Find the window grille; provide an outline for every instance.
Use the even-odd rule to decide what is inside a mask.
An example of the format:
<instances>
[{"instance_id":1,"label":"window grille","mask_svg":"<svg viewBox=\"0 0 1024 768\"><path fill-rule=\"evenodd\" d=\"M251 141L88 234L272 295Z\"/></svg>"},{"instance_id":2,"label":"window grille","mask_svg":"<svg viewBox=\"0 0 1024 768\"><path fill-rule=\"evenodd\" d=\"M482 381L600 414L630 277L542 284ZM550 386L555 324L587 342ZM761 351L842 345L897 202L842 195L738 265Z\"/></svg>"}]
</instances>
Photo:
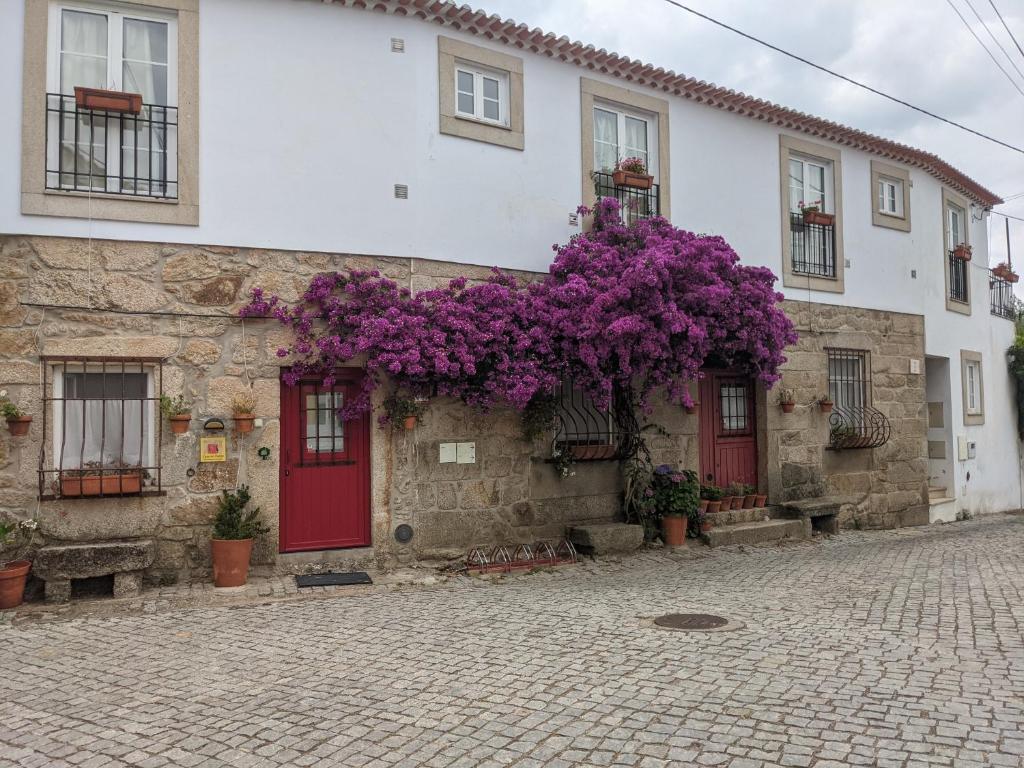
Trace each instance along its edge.
<instances>
[{"instance_id":1,"label":"window grille","mask_svg":"<svg viewBox=\"0 0 1024 768\"><path fill-rule=\"evenodd\" d=\"M719 407L720 417L719 430L721 436L736 436L750 433L753 421L752 414L752 399L750 395L750 381L739 379L731 380L720 380L719 387Z\"/></svg>"},{"instance_id":2,"label":"window grille","mask_svg":"<svg viewBox=\"0 0 1024 768\"><path fill-rule=\"evenodd\" d=\"M40 500L162 494L160 455L162 422L159 405L162 388L162 358L135 358L48 356L42 358L43 439L39 459L39 496Z\"/></svg>"},{"instance_id":3,"label":"window grille","mask_svg":"<svg viewBox=\"0 0 1024 768\"><path fill-rule=\"evenodd\" d=\"M348 451L347 424L338 416L338 410L344 406L345 386L340 384L325 388L322 383L309 381L300 383L300 394L301 412L299 436L299 465L304 466L337 465L355 464L355 461Z\"/></svg>"},{"instance_id":4,"label":"window grille","mask_svg":"<svg viewBox=\"0 0 1024 768\"><path fill-rule=\"evenodd\" d=\"M835 225L828 225L805 223L803 213L790 213L792 271L795 273L832 278L836 277Z\"/></svg>"},{"instance_id":5,"label":"window grille","mask_svg":"<svg viewBox=\"0 0 1024 768\"><path fill-rule=\"evenodd\" d=\"M990 288L990 314L1009 319L1015 319L1016 315L1013 285L1008 281L990 274L989 284Z\"/></svg>"},{"instance_id":6,"label":"window grille","mask_svg":"<svg viewBox=\"0 0 1024 768\"><path fill-rule=\"evenodd\" d=\"M969 303L969 264L967 260L955 257L953 251L949 251L947 256L948 262L949 298L953 301L964 303Z\"/></svg>"},{"instance_id":7,"label":"window grille","mask_svg":"<svg viewBox=\"0 0 1024 768\"><path fill-rule=\"evenodd\" d=\"M606 197L615 198L620 204L621 217L624 223L629 224L635 221L660 215L659 193L660 185L655 183L648 189L614 185L612 174L601 172L595 172L593 176L595 184L595 192L598 199Z\"/></svg>"},{"instance_id":8,"label":"window grille","mask_svg":"<svg viewBox=\"0 0 1024 768\"><path fill-rule=\"evenodd\" d=\"M575 460L596 460L614 458L618 452L618 432L612 411L599 409L587 395L570 381L564 381L555 391L556 410L553 448L557 451L569 451Z\"/></svg>"},{"instance_id":9,"label":"window grille","mask_svg":"<svg viewBox=\"0 0 1024 768\"><path fill-rule=\"evenodd\" d=\"M830 420L830 443L832 448L872 448L880 446L887 442L891 433L891 426L887 418L871 405L870 358L868 351L836 348L827 348L828 382L828 394L834 405Z\"/></svg>"}]
</instances>

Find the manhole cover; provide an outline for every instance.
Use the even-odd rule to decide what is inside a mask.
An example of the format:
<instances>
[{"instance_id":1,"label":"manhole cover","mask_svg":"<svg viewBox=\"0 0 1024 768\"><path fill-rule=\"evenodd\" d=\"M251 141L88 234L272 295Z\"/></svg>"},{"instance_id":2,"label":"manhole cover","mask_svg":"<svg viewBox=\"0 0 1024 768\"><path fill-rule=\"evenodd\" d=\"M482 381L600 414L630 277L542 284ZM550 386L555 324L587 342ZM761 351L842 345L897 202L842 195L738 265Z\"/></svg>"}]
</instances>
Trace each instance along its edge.
<instances>
[{"instance_id":1,"label":"manhole cover","mask_svg":"<svg viewBox=\"0 0 1024 768\"><path fill-rule=\"evenodd\" d=\"M720 616L705 614L674 614L661 615L653 620L655 624L662 627L681 630L707 630L720 628L729 623L728 619Z\"/></svg>"}]
</instances>

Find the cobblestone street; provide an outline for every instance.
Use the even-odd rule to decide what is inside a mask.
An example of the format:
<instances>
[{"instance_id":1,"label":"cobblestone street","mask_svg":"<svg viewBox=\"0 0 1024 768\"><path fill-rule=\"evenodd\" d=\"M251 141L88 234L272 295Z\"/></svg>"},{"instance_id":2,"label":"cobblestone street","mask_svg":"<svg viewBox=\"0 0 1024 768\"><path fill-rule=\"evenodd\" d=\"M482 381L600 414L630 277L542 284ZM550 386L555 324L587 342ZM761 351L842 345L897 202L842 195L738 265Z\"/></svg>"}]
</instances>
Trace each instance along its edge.
<instances>
[{"instance_id":1,"label":"cobblestone street","mask_svg":"<svg viewBox=\"0 0 1024 768\"><path fill-rule=\"evenodd\" d=\"M314 599L0 626L0 659L4 690L0 705L0 765L5 766L485 766L727 766L737 768L768 766L1024 766L1024 517L998 516L963 523L887 532L848 532L832 539L777 548L643 555L492 582L466 578L386 594L367 592ZM651 625L656 614L708 611L742 623L741 629L702 633L665 630Z\"/></svg>"}]
</instances>

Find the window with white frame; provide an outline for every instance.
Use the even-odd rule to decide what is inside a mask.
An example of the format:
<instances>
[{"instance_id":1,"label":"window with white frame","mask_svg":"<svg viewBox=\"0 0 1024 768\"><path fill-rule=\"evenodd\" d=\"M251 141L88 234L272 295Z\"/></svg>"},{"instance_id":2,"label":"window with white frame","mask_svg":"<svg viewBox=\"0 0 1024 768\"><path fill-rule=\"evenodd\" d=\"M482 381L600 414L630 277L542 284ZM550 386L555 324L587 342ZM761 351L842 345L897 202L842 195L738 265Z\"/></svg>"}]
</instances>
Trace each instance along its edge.
<instances>
[{"instance_id":1,"label":"window with white frame","mask_svg":"<svg viewBox=\"0 0 1024 768\"><path fill-rule=\"evenodd\" d=\"M47 164L47 188L52 188L177 198L176 180L177 76L177 28L175 15L154 9L137 10L132 6L109 3L58 3L51 6L48 31ZM75 86L139 94L143 105L138 114L79 108L75 101Z\"/></svg>"},{"instance_id":2,"label":"window with white frame","mask_svg":"<svg viewBox=\"0 0 1024 768\"><path fill-rule=\"evenodd\" d=\"M831 161L797 154L791 152L789 160L789 179L790 213L800 213L803 207L816 206L822 213L835 213L834 176Z\"/></svg>"},{"instance_id":3,"label":"window with white frame","mask_svg":"<svg viewBox=\"0 0 1024 768\"><path fill-rule=\"evenodd\" d=\"M965 213L964 209L950 202L947 206L947 246L950 251L957 246L966 242L965 235Z\"/></svg>"},{"instance_id":4,"label":"window with white frame","mask_svg":"<svg viewBox=\"0 0 1024 768\"><path fill-rule=\"evenodd\" d=\"M650 175L657 177L657 127L656 117L644 113L633 111L602 103L594 107L593 119L594 135L594 171L610 173L619 160L629 157L637 157L643 160Z\"/></svg>"},{"instance_id":5,"label":"window with white frame","mask_svg":"<svg viewBox=\"0 0 1024 768\"><path fill-rule=\"evenodd\" d=\"M505 126L509 125L510 112L509 107L509 82L508 73L483 68L463 62L457 62L455 69L455 82L456 112L458 116Z\"/></svg>"},{"instance_id":6,"label":"window with white frame","mask_svg":"<svg viewBox=\"0 0 1024 768\"><path fill-rule=\"evenodd\" d=\"M974 416L982 414L982 386L981 365L980 361L972 360L968 360L965 364L965 378L966 410L967 414Z\"/></svg>"},{"instance_id":7,"label":"window with white frame","mask_svg":"<svg viewBox=\"0 0 1024 768\"><path fill-rule=\"evenodd\" d=\"M904 213L903 199L904 195L902 180L881 176L878 180L878 211L883 214L898 217L903 217Z\"/></svg>"}]
</instances>

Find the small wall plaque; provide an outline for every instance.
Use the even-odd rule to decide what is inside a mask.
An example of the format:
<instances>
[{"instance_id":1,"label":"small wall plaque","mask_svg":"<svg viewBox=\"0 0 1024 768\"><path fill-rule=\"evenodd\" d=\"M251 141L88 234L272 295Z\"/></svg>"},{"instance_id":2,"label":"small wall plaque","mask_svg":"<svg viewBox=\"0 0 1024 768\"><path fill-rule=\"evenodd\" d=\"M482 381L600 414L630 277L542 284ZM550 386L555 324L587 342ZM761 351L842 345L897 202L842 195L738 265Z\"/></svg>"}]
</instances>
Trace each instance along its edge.
<instances>
[{"instance_id":1,"label":"small wall plaque","mask_svg":"<svg viewBox=\"0 0 1024 768\"><path fill-rule=\"evenodd\" d=\"M270 449L265 446L258 448L257 454L261 460L267 460L270 455Z\"/></svg>"},{"instance_id":2,"label":"small wall plaque","mask_svg":"<svg viewBox=\"0 0 1024 768\"><path fill-rule=\"evenodd\" d=\"M222 419L214 417L206 420L203 425L203 429L213 431L221 431L225 429L225 425Z\"/></svg>"},{"instance_id":3,"label":"small wall plaque","mask_svg":"<svg viewBox=\"0 0 1024 768\"><path fill-rule=\"evenodd\" d=\"M200 437L200 462L224 462L226 459L226 437L220 436L216 437Z\"/></svg>"}]
</instances>

